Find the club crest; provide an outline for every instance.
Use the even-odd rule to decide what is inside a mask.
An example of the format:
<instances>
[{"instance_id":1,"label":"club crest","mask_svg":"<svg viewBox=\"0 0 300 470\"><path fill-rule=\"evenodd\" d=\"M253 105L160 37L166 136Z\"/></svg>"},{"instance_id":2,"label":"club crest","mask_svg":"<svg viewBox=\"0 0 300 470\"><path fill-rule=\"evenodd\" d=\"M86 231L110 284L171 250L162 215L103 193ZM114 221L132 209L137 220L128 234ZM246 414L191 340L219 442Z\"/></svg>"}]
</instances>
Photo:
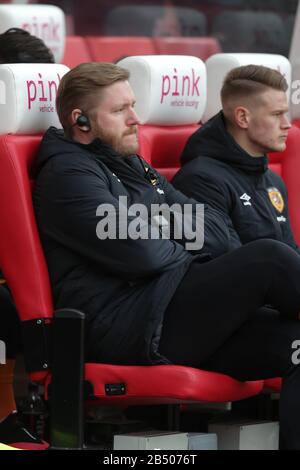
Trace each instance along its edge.
<instances>
[{"instance_id":1,"label":"club crest","mask_svg":"<svg viewBox=\"0 0 300 470\"><path fill-rule=\"evenodd\" d=\"M268 188L268 192L269 198L273 206L275 207L278 212L282 213L282 210L283 212L285 206L283 198L280 192L277 188L273 187L272 188Z\"/></svg>"}]
</instances>

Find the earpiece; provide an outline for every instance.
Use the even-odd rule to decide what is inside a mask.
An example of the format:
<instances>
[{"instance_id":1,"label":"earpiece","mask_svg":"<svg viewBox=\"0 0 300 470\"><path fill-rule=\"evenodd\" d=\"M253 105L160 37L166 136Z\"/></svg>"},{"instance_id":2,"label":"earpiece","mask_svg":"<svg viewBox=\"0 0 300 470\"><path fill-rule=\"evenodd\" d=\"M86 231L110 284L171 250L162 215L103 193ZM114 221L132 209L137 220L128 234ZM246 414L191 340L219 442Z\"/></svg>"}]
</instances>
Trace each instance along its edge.
<instances>
[{"instance_id":1,"label":"earpiece","mask_svg":"<svg viewBox=\"0 0 300 470\"><path fill-rule=\"evenodd\" d=\"M79 127L86 127L89 129L80 129L83 131L89 131L91 128L90 122L88 117L86 115L82 114L80 115L79 115L76 121L76 123L78 126Z\"/></svg>"}]
</instances>

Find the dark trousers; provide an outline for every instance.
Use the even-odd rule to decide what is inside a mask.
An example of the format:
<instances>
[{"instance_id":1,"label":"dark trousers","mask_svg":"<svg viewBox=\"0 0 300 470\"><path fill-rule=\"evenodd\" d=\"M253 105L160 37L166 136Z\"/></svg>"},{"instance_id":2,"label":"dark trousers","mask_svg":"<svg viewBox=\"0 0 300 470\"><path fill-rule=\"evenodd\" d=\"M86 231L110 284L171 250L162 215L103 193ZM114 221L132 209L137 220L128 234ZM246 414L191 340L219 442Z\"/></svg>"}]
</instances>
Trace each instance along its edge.
<instances>
[{"instance_id":1,"label":"dark trousers","mask_svg":"<svg viewBox=\"0 0 300 470\"><path fill-rule=\"evenodd\" d=\"M300 308L300 257L289 247L281 243L268 240L260 240L247 245L206 264L193 263L180 285L166 311L160 346L160 352L170 359L173 363L192 366L207 370L221 372L243 381L283 376L283 384L280 401L280 419L281 433L285 448L292 449L300 449L300 367L293 363L292 356L295 351L292 347L294 340L300 340L300 323L297 318ZM263 307L267 304L271 305L275 309Z\"/></svg>"}]
</instances>

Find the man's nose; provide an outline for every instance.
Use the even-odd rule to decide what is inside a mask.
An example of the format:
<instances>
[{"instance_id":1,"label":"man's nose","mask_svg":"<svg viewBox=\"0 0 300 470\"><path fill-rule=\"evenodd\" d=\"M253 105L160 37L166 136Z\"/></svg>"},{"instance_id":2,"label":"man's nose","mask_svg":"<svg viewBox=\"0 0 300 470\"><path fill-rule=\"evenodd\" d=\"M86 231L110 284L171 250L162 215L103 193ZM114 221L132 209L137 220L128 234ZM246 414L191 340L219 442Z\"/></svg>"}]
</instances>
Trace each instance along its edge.
<instances>
[{"instance_id":1,"label":"man's nose","mask_svg":"<svg viewBox=\"0 0 300 470\"><path fill-rule=\"evenodd\" d=\"M282 125L283 128L288 129L292 127L290 126L292 126L288 116L286 115L284 115Z\"/></svg>"},{"instance_id":2,"label":"man's nose","mask_svg":"<svg viewBox=\"0 0 300 470\"><path fill-rule=\"evenodd\" d=\"M131 125L135 125L140 124L140 120L135 110L132 108L130 111L130 113L128 119L128 123Z\"/></svg>"}]
</instances>

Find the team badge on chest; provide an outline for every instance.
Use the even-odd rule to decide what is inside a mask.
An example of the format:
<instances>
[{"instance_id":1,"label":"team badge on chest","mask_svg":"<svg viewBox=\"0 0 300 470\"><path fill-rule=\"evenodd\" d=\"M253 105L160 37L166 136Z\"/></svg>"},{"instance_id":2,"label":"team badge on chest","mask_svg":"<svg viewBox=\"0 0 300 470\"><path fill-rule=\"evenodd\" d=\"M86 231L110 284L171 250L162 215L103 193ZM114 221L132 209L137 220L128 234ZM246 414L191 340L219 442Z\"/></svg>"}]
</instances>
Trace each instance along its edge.
<instances>
[{"instance_id":1,"label":"team badge on chest","mask_svg":"<svg viewBox=\"0 0 300 470\"><path fill-rule=\"evenodd\" d=\"M268 188L268 192L269 198L273 206L275 207L278 212L282 213L282 210L283 212L285 206L283 198L280 192L277 188L273 187L272 188Z\"/></svg>"}]
</instances>

